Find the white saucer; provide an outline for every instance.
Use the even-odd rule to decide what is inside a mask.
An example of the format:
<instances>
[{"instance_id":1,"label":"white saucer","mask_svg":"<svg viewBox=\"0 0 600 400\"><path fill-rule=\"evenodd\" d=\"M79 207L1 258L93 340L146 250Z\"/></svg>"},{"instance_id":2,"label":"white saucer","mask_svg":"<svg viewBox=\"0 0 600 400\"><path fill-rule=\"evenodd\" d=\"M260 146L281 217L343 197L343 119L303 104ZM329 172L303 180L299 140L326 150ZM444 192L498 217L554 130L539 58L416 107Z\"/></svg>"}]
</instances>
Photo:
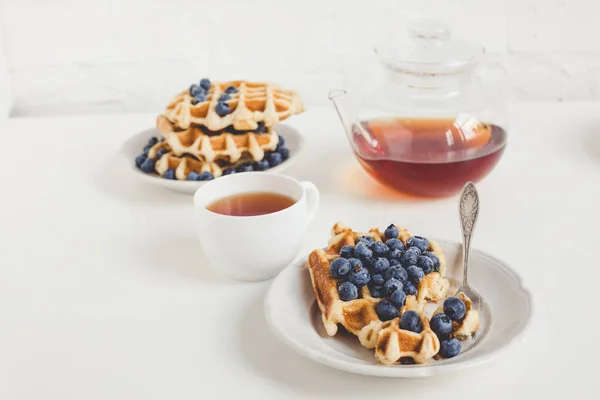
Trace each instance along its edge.
<instances>
[{"instance_id":1,"label":"white saucer","mask_svg":"<svg viewBox=\"0 0 600 400\"><path fill-rule=\"evenodd\" d=\"M373 351L362 347L356 337L348 333L338 331L336 336L330 337L326 334L314 295L306 262L307 257L283 270L274 280L265 299L265 311L268 324L279 338L297 352L315 361L338 369L360 374L387 377L425 377L475 366L493 359L524 333L532 313L532 300L529 291L523 287L520 277L505 263L481 251L473 250L470 267L470 282L484 298L485 305L481 312L481 322L476 339L463 342L462 352L454 358L439 361L431 360L426 365L404 365L386 366L378 364ZM450 241L438 241L445 255L448 267L447 276L456 279L462 274L461 259L461 244Z\"/></svg>"},{"instance_id":2,"label":"white saucer","mask_svg":"<svg viewBox=\"0 0 600 400\"><path fill-rule=\"evenodd\" d=\"M192 194L207 181L182 181L165 179L156 175L147 174L139 170L135 164L135 158L140 154L150 138L154 136L160 139L161 135L157 129L153 128L142 131L136 134L124 143L121 149L121 153L125 167L132 171L140 179L144 180L149 183L165 187L172 190L183 193ZM286 146L290 151L290 155L288 159L277 166L266 170L272 173L281 173L290 167L296 160L303 147L303 140L302 136L297 130L286 124L278 124L275 128L277 133L284 137Z\"/></svg>"}]
</instances>

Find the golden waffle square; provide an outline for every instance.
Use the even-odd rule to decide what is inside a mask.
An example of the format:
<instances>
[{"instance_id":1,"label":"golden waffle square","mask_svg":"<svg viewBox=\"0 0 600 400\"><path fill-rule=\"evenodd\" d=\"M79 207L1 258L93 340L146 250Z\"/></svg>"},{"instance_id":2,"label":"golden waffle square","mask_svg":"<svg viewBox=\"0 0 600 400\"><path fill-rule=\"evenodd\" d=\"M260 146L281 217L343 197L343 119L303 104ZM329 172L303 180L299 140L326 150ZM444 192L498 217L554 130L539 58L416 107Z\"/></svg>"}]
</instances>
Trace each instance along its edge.
<instances>
[{"instance_id":1,"label":"golden waffle square","mask_svg":"<svg viewBox=\"0 0 600 400\"><path fill-rule=\"evenodd\" d=\"M213 135L208 135L200 127L194 127L184 130L177 130L173 123L162 115L157 118L157 127L164 137L175 155L189 154L208 162L223 160L234 163L247 155L251 156L254 161L262 160L266 151L275 151L280 139L274 129L270 128L264 133L245 132L240 134L225 132Z\"/></svg>"},{"instance_id":2,"label":"golden waffle square","mask_svg":"<svg viewBox=\"0 0 600 400\"><path fill-rule=\"evenodd\" d=\"M193 125L203 125L213 132L231 126L237 130L246 131L257 129L259 122L263 122L266 127L271 127L290 116L304 111L304 107L298 94L294 91L281 89L277 85L267 82L249 82L241 81L217 82L212 83L204 100L196 103L190 94L190 90L186 90L177 95L162 114L178 128L186 130ZM224 115L219 115L217 108L220 98L228 87L233 87L236 91L228 93L229 99L224 101L230 111Z\"/></svg>"},{"instance_id":3,"label":"golden waffle square","mask_svg":"<svg viewBox=\"0 0 600 400\"><path fill-rule=\"evenodd\" d=\"M363 236L369 236L376 241L381 241L385 236L379 229L373 228L367 233L358 233L339 223L334 225L331 238L326 250L316 249L309 256L309 273L326 332L331 336L337 333L338 325L342 325L346 330L357 336L361 344L367 348L379 347L380 359L391 363L395 362L396 347L401 349L398 358L411 356L415 362L424 362L435 355L439 349L439 341L429 329L429 324L423 313L427 299L439 300L443 298L449 285L443 276L446 266L445 259L437 243L431 240L429 250L437 256L440 261L439 271L428 274L417 286L417 295L408 295L401 313L408 309L418 312L423 323L424 331L419 334L407 331L408 336L398 333L399 327L395 320L383 322L377 315L376 308L381 299L372 296L368 286L359 289L360 297L349 301L340 300L338 291L338 280L330 275L330 263L337 258L342 247L346 245L355 246L357 239ZM406 246L406 240L412 236L407 229L396 225L399 231L398 237ZM387 329L389 341L380 343L380 331ZM403 346L396 345L404 336L412 338L403 340ZM422 341L415 340L417 334ZM415 344L411 348L408 342ZM423 347L423 352L417 350Z\"/></svg>"}]
</instances>

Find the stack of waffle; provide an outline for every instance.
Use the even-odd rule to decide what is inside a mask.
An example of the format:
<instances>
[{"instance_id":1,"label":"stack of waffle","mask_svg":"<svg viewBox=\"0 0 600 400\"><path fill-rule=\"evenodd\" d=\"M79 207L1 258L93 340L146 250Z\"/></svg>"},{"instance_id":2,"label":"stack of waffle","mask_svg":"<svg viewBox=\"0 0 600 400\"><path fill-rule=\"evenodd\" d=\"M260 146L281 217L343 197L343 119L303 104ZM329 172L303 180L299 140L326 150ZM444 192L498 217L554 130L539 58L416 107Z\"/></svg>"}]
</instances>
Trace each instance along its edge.
<instances>
[{"instance_id":1,"label":"stack of waffle","mask_svg":"<svg viewBox=\"0 0 600 400\"><path fill-rule=\"evenodd\" d=\"M266 169L285 160L288 155L287 149L282 149L284 140L274 131L274 126L290 116L304 111L303 105L297 93L292 91L284 90L271 83L254 83L243 81L211 82L207 79L202 79L199 85L194 85L177 95L157 119L157 126L164 139L150 145L145 151L147 159L154 160L154 169L160 175L171 179L186 180L207 173L211 178L234 172ZM146 168L140 167L145 172L149 172L150 166ZM276 151L279 155L273 156Z\"/></svg>"},{"instance_id":2,"label":"stack of waffle","mask_svg":"<svg viewBox=\"0 0 600 400\"><path fill-rule=\"evenodd\" d=\"M375 356L381 364L393 364L405 362L423 363L440 354L440 339L431 327L424 307L430 302L438 302L448 296L449 282L445 277L446 263L440 247L435 241L429 241L427 251L437 257L439 263L434 270L426 274L417 284L415 293L407 294L401 308L395 311L395 317L381 318L378 305L385 300L370 283L359 288L357 296L350 300L341 300L339 290L341 280L332 276L331 263L342 255L344 247L355 246L366 238L370 241L379 242L389 238L389 234L373 227L368 233L358 233L338 223L332 228L332 235L327 248L314 250L308 257L309 271L315 295L327 334L331 336L337 334L339 325L356 336L364 347L375 350ZM464 340L473 335L478 328L479 318L477 311L471 309L471 301L461 292L458 296L467 306L466 314L460 323L454 323L452 336L460 340ZM403 328L401 322L405 313L416 313L420 322L418 331ZM404 228L398 228L393 235L408 248L409 239L412 235Z\"/></svg>"}]
</instances>

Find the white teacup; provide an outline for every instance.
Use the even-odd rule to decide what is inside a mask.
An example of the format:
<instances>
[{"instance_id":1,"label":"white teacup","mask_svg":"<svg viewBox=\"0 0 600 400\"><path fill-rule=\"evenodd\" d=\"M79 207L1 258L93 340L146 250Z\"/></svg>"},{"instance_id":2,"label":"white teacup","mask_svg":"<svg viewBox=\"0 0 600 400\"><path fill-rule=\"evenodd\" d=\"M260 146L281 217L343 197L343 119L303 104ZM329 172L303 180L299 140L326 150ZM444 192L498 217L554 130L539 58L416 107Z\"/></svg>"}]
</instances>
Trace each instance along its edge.
<instances>
[{"instance_id":1,"label":"white teacup","mask_svg":"<svg viewBox=\"0 0 600 400\"><path fill-rule=\"evenodd\" d=\"M201 246L210 264L222 270L235 279L247 281L257 281L273 277L282 269L294 261L301 249L306 227L317 211L319 203L319 194L315 185L309 182L301 182L291 177L263 172L248 172L221 177L202 186L195 192L194 201L196 220L196 227ZM254 216L233 216L219 214L208 210L207 206L216 201L234 195L258 192L275 193L290 197L296 201L292 206L273 213Z\"/></svg>"}]
</instances>

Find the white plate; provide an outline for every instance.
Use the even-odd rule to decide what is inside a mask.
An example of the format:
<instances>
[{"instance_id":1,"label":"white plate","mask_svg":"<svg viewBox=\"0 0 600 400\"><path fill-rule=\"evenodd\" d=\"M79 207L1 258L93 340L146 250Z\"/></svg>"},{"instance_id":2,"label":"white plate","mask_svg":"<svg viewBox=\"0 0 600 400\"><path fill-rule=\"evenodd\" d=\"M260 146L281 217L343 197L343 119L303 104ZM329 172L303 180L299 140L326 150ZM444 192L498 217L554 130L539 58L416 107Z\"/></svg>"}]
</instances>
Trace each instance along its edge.
<instances>
[{"instance_id":1,"label":"white plate","mask_svg":"<svg viewBox=\"0 0 600 400\"><path fill-rule=\"evenodd\" d=\"M283 270L274 280L265 299L265 313L269 326L279 338L297 352L320 363L342 370L360 374L387 377L425 377L478 365L491 360L522 334L528 325L532 311L531 294L522 285L521 279L509 266L497 259L478 250L473 250L470 267L470 278L474 287L483 295L485 305L481 312L481 322L476 339L463 342L462 352L454 358L445 360L431 360L425 365L402 365L386 366L378 364L373 351L362 347L356 337L341 330L333 337L329 337L325 332L318 307L314 295L306 262L307 257ZM452 241L439 241L448 264L447 276L456 279L463 273L460 264L462 250L460 244Z\"/></svg>"},{"instance_id":2,"label":"white plate","mask_svg":"<svg viewBox=\"0 0 600 400\"><path fill-rule=\"evenodd\" d=\"M160 138L161 134L157 129L153 128L140 132L133 136L123 144L121 151L122 156L125 167L134 172L135 176L152 184L159 185L178 192L192 194L207 181L182 181L165 179L157 175L146 174L138 169L135 164L135 158L140 154L150 138L154 136ZM290 167L296 160L303 147L303 140L302 136L297 130L286 124L279 124L275 126L275 131L283 137L284 137L286 146L290 151L290 155L288 159L277 166L266 170L272 173L281 173Z\"/></svg>"}]
</instances>

